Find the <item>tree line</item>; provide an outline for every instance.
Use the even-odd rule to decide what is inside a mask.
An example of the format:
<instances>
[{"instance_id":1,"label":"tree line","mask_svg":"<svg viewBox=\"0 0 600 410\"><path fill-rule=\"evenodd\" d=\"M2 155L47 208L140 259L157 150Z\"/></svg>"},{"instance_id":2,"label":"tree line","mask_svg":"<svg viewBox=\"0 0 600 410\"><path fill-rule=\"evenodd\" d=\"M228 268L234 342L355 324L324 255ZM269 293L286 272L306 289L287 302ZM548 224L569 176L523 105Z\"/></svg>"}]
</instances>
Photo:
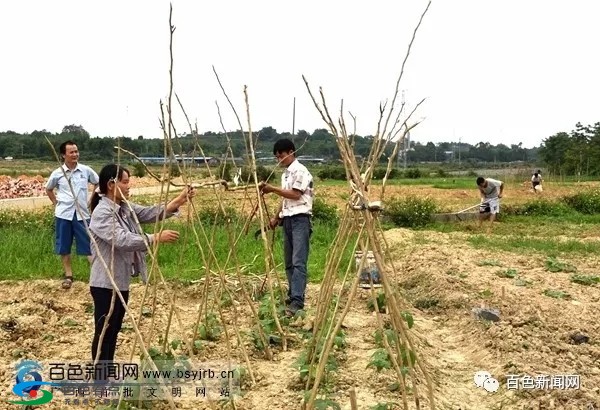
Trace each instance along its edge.
<instances>
[{"instance_id":1,"label":"tree line","mask_svg":"<svg viewBox=\"0 0 600 410\"><path fill-rule=\"evenodd\" d=\"M600 175L600 121L594 124L585 126L580 123L576 124L575 129L570 132L560 132L544 140L539 152L540 157L547 166L550 172L563 175L585 175L596 176Z\"/></svg>"},{"instance_id":2,"label":"tree line","mask_svg":"<svg viewBox=\"0 0 600 410\"><path fill-rule=\"evenodd\" d=\"M539 147L523 148L522 143L509 145L484 142L475 144L448 142L441 143L410 141L410 146L406 153L406 163L411 164L432 162L441 163L460 163L465 165L482 163L541 162L553 173L599 175L600 168L600 123L586 126L578 123L574 131L558 133L545 139ZM54 155L47 142L46 137L57 150L60 143L69 139L76 141L85 160L114 160L116 153L113 147L118 144L140 156L164 156L164 143L162 139L138 137L93 137L80 125L66 125L59 134L44 130L21 134L11 131L0 132L0 158L8 157L30 159L54 159ZM333 137L327 129L317 129L310 133L301 129L293 136L287 132L278 133L273 127L265 127L253 133L257 157L272 158L272 144L279 138L291 138L300 149L297 155L306 155L333 161L339 160L339 153ZM227 136L231 142L231 149L235 157L244 158L246 148L242 131L237 130L227 134L208 131L197 136L181 135L174 138L173 145L176 154L182 153L200 155L198 144L207 156L223 157L227 151ZM355 155L364 157L368 156L374 136L353 136ZM390 156L393 146L386 147L386 154ZM397 162L405 162L402 152Z\"/></svg>"}]
</instances>

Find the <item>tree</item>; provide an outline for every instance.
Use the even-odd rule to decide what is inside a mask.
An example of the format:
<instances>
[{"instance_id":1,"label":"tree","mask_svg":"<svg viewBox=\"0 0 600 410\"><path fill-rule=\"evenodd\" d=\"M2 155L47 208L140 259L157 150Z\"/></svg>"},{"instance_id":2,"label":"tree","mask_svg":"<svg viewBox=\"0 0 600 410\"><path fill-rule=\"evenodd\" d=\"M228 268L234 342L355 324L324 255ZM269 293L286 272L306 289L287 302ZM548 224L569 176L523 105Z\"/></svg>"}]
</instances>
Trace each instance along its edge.
<instances>
[{"instance_id":1,"label":"tree","mask_svg":"<svg viewBox=\"0 0 600 410\"><path fill-rule=\"evenodd\" d=\"M79 137L85 140L89 139L90 135L81 125L75 125L74 124L70 125L64 126L61 133L64 134L71 134L71 135Z\"/></svg>"},{"instance_id":2,"label":"tree","mask_svg":"<svg viewBox=\"0 0 600 410\"><path fill-rule=\"evenodd\" d=\"M542 159L548 166L550 171L555 173L559 173L563 172L563 167L565 166L566 154L571 146L571 140L569 135L565 132L560 132L544 140L541 147L540 146L539 154Z\"/></svg>"}]
</instances>

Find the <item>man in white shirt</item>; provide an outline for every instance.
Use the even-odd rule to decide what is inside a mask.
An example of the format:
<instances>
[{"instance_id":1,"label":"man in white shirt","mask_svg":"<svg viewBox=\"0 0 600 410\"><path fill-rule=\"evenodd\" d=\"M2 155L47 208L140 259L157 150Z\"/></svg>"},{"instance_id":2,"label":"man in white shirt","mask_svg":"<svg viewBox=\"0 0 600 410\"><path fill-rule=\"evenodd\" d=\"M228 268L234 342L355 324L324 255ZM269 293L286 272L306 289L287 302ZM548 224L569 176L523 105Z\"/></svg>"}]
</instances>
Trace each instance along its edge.
<instances>
[{"instance_id":1,"label":"man in white shirt","mask_svg":"<svg viewBox=\"0 0 600 410\"><path fill-rule=\"evenodd\" d=\"M96 187L99 181L98 175L92 168L78 163L79 153L77 145L72 141L67 141L60 145L60 155L64 162L62 166L52 172L46 184L47 195L55 207L55 222L56 226L55 243L55 253L60 255L64 269L63 288L67 289L71 287L73 276L71 264L71 248L75 237L77 255L86 255L91 264L91 254L90 241L83 219L89 224L90 217L87 200L88 196L88 182Z\"/></svg>"},{"instance_id":2,"label":"man in white shirt","mask_svg":"<svg viewBox=\"0 0 600 410\"><path fill-rule=\"evenodd\" d=\"M542 191L542 182L543 182L540 169L538 171L533 174L531 179L533 191L537 194L537 193Z\"/></svg>"},{"instance_id":3,"label":"man in white shirt","mask_svg":"<svg viewBox=\"0 0 600 410\"><path fill-rule=\"evenodd\" d=\"M500 213L500 198L502 198L504 187L504 182L490 178L478 177L476 181L481 197L480 212L479 225L481 228L482 220L489 216L490 220L490 227L488 230L488 234L490 231L493 223L496 218L496 214Z\"/></svg>"},{"instance_id":4,"label":"man in white shirt","mask_svg":"<svg viewBox=\"0 0 600 410\"><path fill-rule=\"evenodd\" d=\"M274 145L273 152L279 163L285 170L282 176L281 189L261 181L260 188L263 193L274 193L283 198L275 217L270 220L270 227L273 229L280 224L283 228L284 254L286 272L288 283L288 295L286 315L290 317L294 316L298 310L304 309L305 293L307 281L307 266L310 237L312 233L312 225L311 221L313 198L313 178L309 171L295 157L295 145L290 139L279 139Z\"/></svg>"}]
</instances>

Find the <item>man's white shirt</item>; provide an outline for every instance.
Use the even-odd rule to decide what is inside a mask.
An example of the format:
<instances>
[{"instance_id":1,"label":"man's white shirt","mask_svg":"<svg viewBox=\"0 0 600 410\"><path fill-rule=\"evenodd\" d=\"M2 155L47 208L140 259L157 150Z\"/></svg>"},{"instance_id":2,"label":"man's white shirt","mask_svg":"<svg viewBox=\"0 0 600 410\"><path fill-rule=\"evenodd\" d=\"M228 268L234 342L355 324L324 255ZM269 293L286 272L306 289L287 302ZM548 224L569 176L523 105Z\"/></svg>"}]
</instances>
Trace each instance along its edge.
<instances>
[{"instance_id":1,"label":"man's white shirt","mask_svg":"<svg viewBox=\"0 0 600 410\"><path fill-rule=\"evenodd\" d=\"M87 202L88 196L88 183L95 185L99 184L99 178L97 173L91 168L85 165L78 163L75 169L71 171L65 164L52 172L46 184L46 189L50 190L57 189L56 199L57 203L55 210L55 216L62 219L72 220L76 211L76 198L79 203L80 213L77 213L77 220L90 219ZM73 195L69 183L71 183L75 198Z\"/></svg>"},{"instance_id":2,"label":"man's white shirt","mask_svg":"<svg viewBox=\"0 0 600 410\"><path fill-rule=\"evenodd\" d=\"M289 190L295 189L303 193L298 200L283 198L282 210L280 213L280 218L301 214L312 214L313 196L313 177L305 166L295 159L287 168L283 174L281 183L282 189Z\"/></svg>"}]
</instances>

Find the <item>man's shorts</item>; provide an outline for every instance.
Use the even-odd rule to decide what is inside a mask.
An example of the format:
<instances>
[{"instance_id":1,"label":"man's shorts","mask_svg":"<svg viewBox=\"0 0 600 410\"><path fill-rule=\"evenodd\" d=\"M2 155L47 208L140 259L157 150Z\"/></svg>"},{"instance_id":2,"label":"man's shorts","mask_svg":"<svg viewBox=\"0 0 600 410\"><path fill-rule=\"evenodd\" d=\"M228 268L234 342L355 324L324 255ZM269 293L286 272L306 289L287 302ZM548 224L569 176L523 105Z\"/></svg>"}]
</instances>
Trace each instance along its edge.
<instances>
[{"instance_id":1,"label":"man's shorts","mask_svg":"<svg viewBox=\"0 0 600 410\"><path fill-rule=\"evenodd\" d=\"M499 198L491 198L493 199L488 199L484 202L480 204L480 211L479 209L480 214L488 213L491 214L497 214L500 212L499 203Z\"/></svg>"},{"instance_id":2,"label":"man's shorts","mask_svg":"<svg viewBox=\"0 0 600 410\"><path fill-rule=\"evenodd\" d=\"M66 255L71 254L71 250L73 242L73 238L75 238L76 248L77 255L91 255L90 240L83 221L78 221L75 213L72 221L55 217L55 225L56 229L55 242L55 253L61 255ZM90 221L88 220L88 226Z\"/></svg>"}]
</instances>

